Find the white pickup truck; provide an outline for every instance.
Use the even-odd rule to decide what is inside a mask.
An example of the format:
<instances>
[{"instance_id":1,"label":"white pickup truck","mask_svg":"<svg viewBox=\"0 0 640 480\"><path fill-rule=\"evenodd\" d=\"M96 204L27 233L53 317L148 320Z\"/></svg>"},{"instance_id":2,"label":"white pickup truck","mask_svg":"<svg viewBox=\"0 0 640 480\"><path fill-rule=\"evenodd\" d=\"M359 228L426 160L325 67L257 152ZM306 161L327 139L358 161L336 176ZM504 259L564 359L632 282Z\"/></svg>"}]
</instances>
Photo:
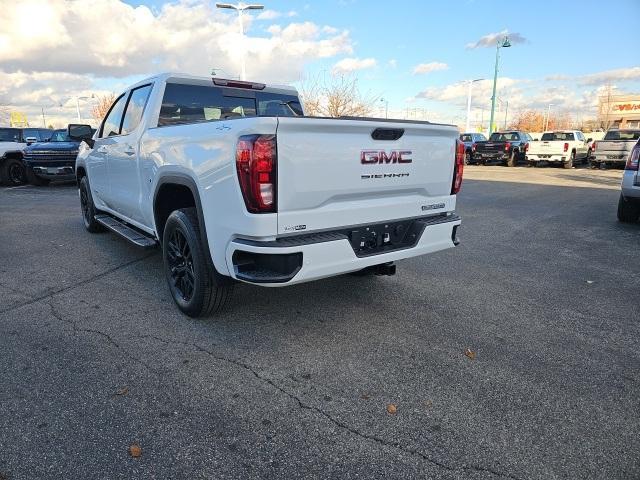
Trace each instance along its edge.
<instances>
[{"instance_id":1,"label":"white pickup truck","mask_svg":"<svg viewBox=\"0 0 640 480\"><path fill-rule=\"evenodd\" d=\"M460 219L455 213L456 195L461 186L465 152L455 127L424 122L343 118L305 118L295 89L247 82L164 73L135 84L118 97L93 136L86 125L69 125L69 135L83 141L75 164L84 224L91 233L108 228L143 247L161 244L166 276L174 301L189 316L206 315L224 306L235 280L265 286L285 286L350 272L395 273L394 261L455 247Z\"/></svg>"},{"instance_id":2,"label":"white pickup truck","mask_svg":"<svg viewBox=\"0 0 640 480\"><path fill-rule=\"evenodd\" d=\"M541 161L553 163L561 163L564 168L570 169L578 162L587 163L591 154L590 143L592 139L585 139L584 135L581 131L565 130L560 131L554 131L544 132L540 140L529 143L526 158L530 166L537 166Z\"/></svg>"}]
</instances>

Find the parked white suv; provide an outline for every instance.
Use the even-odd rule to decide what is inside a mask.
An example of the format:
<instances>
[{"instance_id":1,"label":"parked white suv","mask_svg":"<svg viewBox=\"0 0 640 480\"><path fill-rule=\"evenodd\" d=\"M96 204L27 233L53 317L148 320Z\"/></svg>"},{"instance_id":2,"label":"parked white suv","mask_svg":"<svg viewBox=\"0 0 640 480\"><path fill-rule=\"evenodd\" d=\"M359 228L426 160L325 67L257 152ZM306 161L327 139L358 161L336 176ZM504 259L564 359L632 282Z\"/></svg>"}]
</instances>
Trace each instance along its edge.
<instances>
[{"instance_id":1,"label":"parked white suv","mask_svg":"<svg viewBox=\"0 0 640 480\"><path fill-rule=\"evenodd\" d=\"M227 301L233 279L263 286L283 286L366 269L382 274L394 274L396 260L439 251L457 245L456 231L462 221L455 213L456 195L462 182L464 147L454 126L423 122L345 118L337 119L304 117L296 91L289 87L165 73L137 83L117 98L96 133L89 139L87 126L70 125L69 135L83 139L76 164L84 224L91 233L107 227L141 246L162 245L166 277L174 300L183 312L194 317L215 311Z\"/></svg>"},{"instance_id":2,"label":"parked white suv","mask_svg":"<svg viewBox=\"0 0 640 480\"><path fill-rule=\"evenodd\" d=\"M573 130L563 130L561 131L554 131L544 132L540 140L529 143L526 158L530 166L536 166L543 161L551 163L561 163L564 168L572 168L577 162L587 163L591 153L590 145L592 138L586 139L582 132Z\"/></svg>"}]
</instances>

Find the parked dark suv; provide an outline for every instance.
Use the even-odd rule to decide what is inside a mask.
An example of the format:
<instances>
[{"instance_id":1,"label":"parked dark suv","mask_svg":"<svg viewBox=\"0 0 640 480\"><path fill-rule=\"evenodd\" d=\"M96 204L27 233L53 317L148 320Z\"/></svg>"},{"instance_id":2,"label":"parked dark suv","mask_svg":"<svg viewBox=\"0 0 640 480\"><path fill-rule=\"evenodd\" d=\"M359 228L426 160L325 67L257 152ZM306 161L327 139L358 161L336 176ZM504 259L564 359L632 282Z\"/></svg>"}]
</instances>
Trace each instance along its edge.
<instances>
[{"instance_id":1,"label":"parked dark suv","mask_svg":"<svg viewBox=\"0 0 640 480\"><path fill-rule=\"evenodd\" d=\"M26 168L26 173L29 183L40 186L46 185L52 180L75 180L75 161L78 153L79 141L74 140L69 137L66 130L55 130L49 140L45 142L32 144L24 149L24 161Z\"/></svg>"},{"instance_id":2,"label":"parked dark suv","mask_svg":"<svg viewBox=\"0 0 640 480\"><path fill-rule=\"evenodd\" d=\"M50 138L53 131L49 129L37 128L0 128L0 184L15 186L25 183L26 179L26 173L23 161L23 149L32 143L44 141Z\"/></svg>"}]
</instances>

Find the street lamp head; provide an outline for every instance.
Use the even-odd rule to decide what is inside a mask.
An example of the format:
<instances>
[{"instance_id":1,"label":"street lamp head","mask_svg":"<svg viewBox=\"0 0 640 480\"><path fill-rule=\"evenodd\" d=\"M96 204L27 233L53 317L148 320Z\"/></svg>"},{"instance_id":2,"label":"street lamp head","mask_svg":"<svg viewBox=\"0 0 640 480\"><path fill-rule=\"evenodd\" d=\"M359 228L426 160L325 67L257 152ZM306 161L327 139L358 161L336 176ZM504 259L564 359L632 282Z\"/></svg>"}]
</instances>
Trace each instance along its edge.
<instances>
[{"instance_id":1,"label":"street lamp head","mask_svg":"<svg viewBox=\"0 0 640 480\"><path fill-rule=\"evenodd\" d=\"M511 44L508 37L505 37L503 40L502 45L500 45L504 48L508 48L511 47Z\"/></svg>"}]
</instances>

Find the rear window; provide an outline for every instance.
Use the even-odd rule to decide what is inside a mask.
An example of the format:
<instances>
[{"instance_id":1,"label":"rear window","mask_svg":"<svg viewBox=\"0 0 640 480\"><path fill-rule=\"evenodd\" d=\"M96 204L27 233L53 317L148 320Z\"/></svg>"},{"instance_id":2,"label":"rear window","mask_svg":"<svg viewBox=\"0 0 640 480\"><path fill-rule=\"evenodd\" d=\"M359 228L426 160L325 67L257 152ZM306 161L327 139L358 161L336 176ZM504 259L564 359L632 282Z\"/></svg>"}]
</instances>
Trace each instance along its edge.
<instances>
[{"instance_id":1,"label":"rear window","mask_svg":"<svg viewBox=\"0 0 640 480\"><path fill-rule=\"evenodd\" d=\"M489 141L499 142L512 141L518 141L519 137L517 133L516 132L512 132L502 133L496 132L491 134Z\"/></svg>"},{"instance_id":2,"label":"rear window","mask_svg":"<svg viewBox=\"0 0 640 480\"><path fill-rule=\"evenodd\" d=\"M466 135L462 135L460 136L460 140L464 142L471 142L472 140L472 135L468 135L468 134Z\"/></svg>"},{"instance_id":3,"label":"rear window","mask_svg":"<svg viewBox=\"0 0 640 480\"><path fill-rule=\"evenodd\" d=\"M162 126L205 122L246 117L265 116L302 116L302 110L297 96L232 88L225 88L216 86L194 85L168 83L166 86L157 126Z\"/></svg>"},{"instance_id":4,"label":"rear window","mask_svg":"<svg viewBox=\"0 0 640 480\"><path fill-rule=\"evenodd\" d=\"M542 135L541 141L574 141L575 138L573 133L569 132L547 132Z\"/></svg>"},{"instance_id":5,"label":"rear window","mask_svg":"<svg viewBox=\"0 0 640 480\"><path fill-rule=\"evenodd\" d=\"M611 130L606 133L604 140L638 140L640 137L640 130Z\"/></svg>"}]
</instances>

